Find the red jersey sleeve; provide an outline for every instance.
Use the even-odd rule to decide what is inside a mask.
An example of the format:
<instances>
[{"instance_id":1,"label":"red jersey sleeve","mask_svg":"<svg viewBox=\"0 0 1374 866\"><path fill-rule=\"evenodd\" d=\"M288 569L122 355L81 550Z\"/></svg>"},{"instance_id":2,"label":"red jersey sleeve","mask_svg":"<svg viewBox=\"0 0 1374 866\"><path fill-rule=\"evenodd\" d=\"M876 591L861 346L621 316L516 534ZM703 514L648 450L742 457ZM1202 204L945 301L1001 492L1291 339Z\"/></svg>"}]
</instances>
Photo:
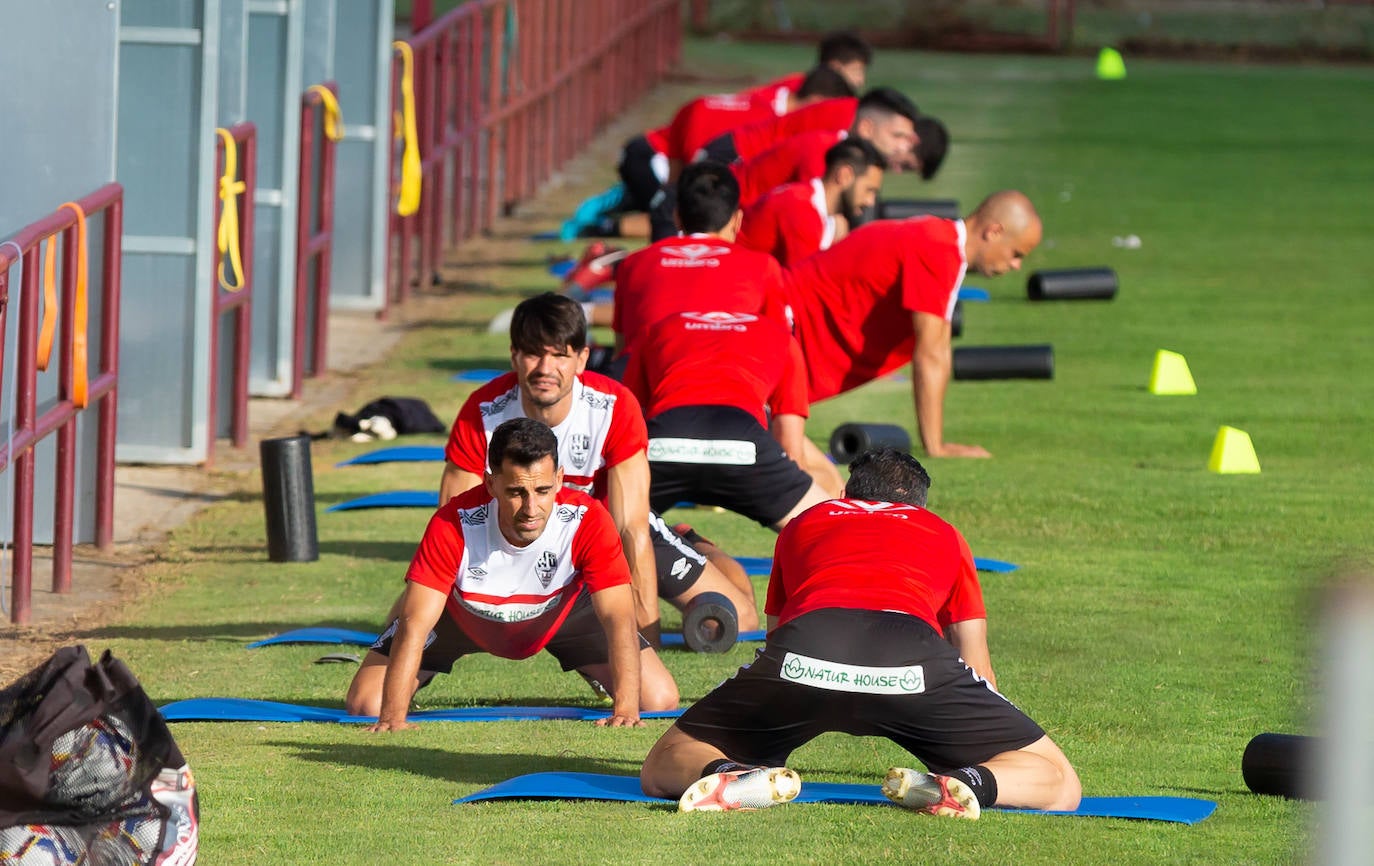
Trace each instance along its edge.
<instances>
[{"instance_id":1,"label":"red jersey sleeve","mask_svg":"<svg viewBox=\"0 0 1374 866\"><path fill-rule=\"evenodd\" d=\"M794 415L804 417L809 417L808 383L804 357L796 339L789 335L787 339L786 359L781 379L769 400L769 407L773 415Z\"/></svg>"},{"instance_id":2,"label":"red jersey sleeve","mask_svg":"<svg viewBox=\"0 0 1374 866\"><path fill-rule=\"evenodd\" d=\"M764 300L760 313L762 317L776 321L791 333L793 326L793 315L789 302L783 269L776 259L770 256L767 261L762 284L764 288Z\"/></svg>"},{"instance_id":3,"label":"red jersey sleeve","mask_svg":"<svg viewBox=\"0 0 1374 866\"><path fill-rule=\"evenodd\" d=\"M958 544L958 574L951 591L949 598L939 612L939 619L942 630L951 624L967 620L986 618L986 612L980 586L976 574L975 562L968 544L960 532L951 527Z\"/></svg>"},{"instance_id":4,"label":"red jersey sleeve","mask_svg":"<svg viewBox=\"0 0 1374 866\"><path fill-rule=\"evenodd\" d=\"M437 590L447 596L454 586L463 552L463 540L461 532L456 524L456 507L452 499L448 505L440 509L431 517L406 574L406 580Z\"/></svg>"},{"instance_id":5,"label":"red jersey sleeve","mask_svg":"<svg viewBox=\"0 0 1374 866\"><path fill-rule=\"evenodd\" d=\"M790 557L792 538L795 534L794 528L796 521L791 521L781 531L775 546L774 557L766 592L764 610L766 616L780 616L787 599L787 590L783 577L788 568L787 561Z\"/></svg>"},{"instance_id":6,"label":"red jersey sleeve","mask_svg":"<svg viewBox=\"0 0 1374 866\"><path fill-rule=\"evenodd\" d=\"M612 587L631 584L631 576L619 536L609 512L599 503L589 498L583 503L587 509L572 541L572 554L574 566L579 572L586 586L593 593Z\"/></svg>"},{"instance_id":7,"label":"red jersey sleeve","mask_svg":"<svg viewBox=\"0 0 1374 866\"><path fill-rule=\"evenodd\" d=\"M475 395L468 398L455 418L445 450L446 461L465 471L480 475L485 474L487 444L485 430L480 411L480 402Z\"/></svg>"},{"instance_id":8,"label":"red jersey sleeve","mask_svg":"<svg viewBox=\"0 0 1374 866\"><path fill-rule=\"evenodd\" d=\"M948 320L952 317L953 299L962 277L963 263L957 239L950 243L932 243L922 238L926 242L906 244L901 266L902 307L910 311L926 313ZM954 225L949 221L939 220L947 225L930 225L920 226L927 238L932 235L943 239L946 227ZM914 228L935 218L917 218L913 223Z\"/></svg>"},{"instance_id":9,"label":"red jersey sleeve","mask_svg":"<svg viewBox=\"0 0 1374 866\"><path fill-rule=\"evenodd\" d=\"M614 384L618 393L614 407L611 428L607 436L603 453L607 468L614 467L648 448L647 428L639 401L628 389L613 380L606 380Z\"/></svg>"}]
</instances>

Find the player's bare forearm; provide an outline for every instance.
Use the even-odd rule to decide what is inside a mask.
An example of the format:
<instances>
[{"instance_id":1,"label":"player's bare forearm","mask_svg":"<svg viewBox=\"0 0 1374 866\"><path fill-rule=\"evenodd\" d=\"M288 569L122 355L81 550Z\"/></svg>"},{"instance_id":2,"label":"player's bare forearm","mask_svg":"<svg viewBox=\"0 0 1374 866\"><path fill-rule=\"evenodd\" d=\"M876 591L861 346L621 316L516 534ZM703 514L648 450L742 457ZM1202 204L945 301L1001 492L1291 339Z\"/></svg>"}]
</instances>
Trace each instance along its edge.
<instances>
[{"instance_id":1,"label":"player's bare forearm","mask_svg":"<svg viewBox=\"0 0 1374 866\"><path fill-rule=\"evenodd\" d=\"M943 407L952 368L951 335L949 322L940 317L924 313L914 313L914 327L916 338L912 367L913 394L918 427L922 444L927 454L933 457L991 457L990 453L979 446L947 442L944 438Z\"/></svg>"},{"instance_id":2,"label":"player's bare forearm","mask_svg":"<svg viewBox=\"0 0 1374 866\"><path fill-rule=\"evenodd\" d=\"M773 437L777 441L789 458L802 467L806 466L804 447L805 431L805 418L798 415L785 414L774 416L770 423L770 431Z\"/></svg>"},{"instance_id":3,"label":"player's bare forearm","mask_svg":"<svg viewBox=\"0 0 1374 866\"><path fill-rule=\"evenodd\" d=\"M641 452L609 469L607 480L607 506L619 534L632 577L635 621L641 626L647 626L659 621L657 583L652 544L649 532L649 496L650 472L646 452Z\"/></svg>"},{"instance_id":4,"label":"player's bare forearm","mask_svg":"<svg viewBox=\"0 0 1374 866\"><path fill-rule=\"evenodd\" d=\"M448 500L478 485L482 480L480 476L460 468L454 464L446 461L441 480L439 502L440 506L446 504Z\"/></svg>"},{"instance_id":5,"label":"player's bare forearm","mask_svg":"<svg viewBox=\"0 0 1374 866\"><path fill-rule=\"evenodd\" d=\"M639 716L641 671L639 638L635 624L631 594L628 587L620 586L602 590L592 595L593 607L607 635L613 694L612 716L597 723L605 726L639 726L643 724Z\"/></svg>"},{"instance_id":6,"label":"player's bare forearm","mask_svg":"<svg viewBox=\"0 0 1374 866\"><path fill-rule=\"evenodd\" d=\"M403 614L399 622L383 683L381 705L377 723L369 727L370 731L386 731L407 729L415 726L406 721L410 699L413 695L412 686L418 676L420 659L428 629L420 630Z\"/></svg>"}]
</instances>

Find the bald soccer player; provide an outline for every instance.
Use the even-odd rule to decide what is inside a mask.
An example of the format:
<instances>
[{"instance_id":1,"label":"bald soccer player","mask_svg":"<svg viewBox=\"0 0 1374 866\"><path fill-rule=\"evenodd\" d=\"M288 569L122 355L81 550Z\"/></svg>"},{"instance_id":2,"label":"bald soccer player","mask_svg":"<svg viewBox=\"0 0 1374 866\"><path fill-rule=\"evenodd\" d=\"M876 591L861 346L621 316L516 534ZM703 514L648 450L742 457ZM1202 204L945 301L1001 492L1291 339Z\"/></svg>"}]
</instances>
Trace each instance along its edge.
<instances>
[{"instance_id":1,"label":"bald soccer player","mask_svg":"<svg viewBox=\"0 0 1374 866\"><path fill-rule=\"evenodd\" d=\"M944 438L943 403L952 368L950 319L966 271L992 277L1020 269L1024 259L1039 245L1042 235L1041 219L1027 196L1010 189L989 195L966 219L950 220L928 217L874 222L857 229L842 241L788 269L789 300L795 320L795 332L807 361L810 401L815 402L843 393L911 362L915 412L925 453L935 457L987 457L991 454L980 446L947 442Z\"/></svg>"},{"instance_id":2,"label":"bald soccer player","mask_svg":"<svg viewBox=\"0 0 1374 866\"><path fill-rule=\"evenodd\" d=\"M783 267L795 263L843 238L865 209L874 205L888 163L869 141L856 137L836 143L825 153L825 173L823 177L783 185L774 189L745 210L737 240L743 246L770 253Z\"/></svg>"}]
</instances>

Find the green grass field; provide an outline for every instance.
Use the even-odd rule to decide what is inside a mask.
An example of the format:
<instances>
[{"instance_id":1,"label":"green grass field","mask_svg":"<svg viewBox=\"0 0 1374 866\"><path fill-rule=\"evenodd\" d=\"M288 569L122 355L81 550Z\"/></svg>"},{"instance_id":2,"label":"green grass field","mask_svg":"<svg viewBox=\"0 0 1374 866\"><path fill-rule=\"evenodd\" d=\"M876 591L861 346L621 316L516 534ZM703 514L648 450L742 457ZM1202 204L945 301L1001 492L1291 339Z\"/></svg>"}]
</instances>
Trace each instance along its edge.
<instances>
[{"instance_id":1,"label":"green grass field","mask_svg":"<svg viewBox=\"0 0 1374 866\"><path fill-rule=\"evenodd\" d=\"M993 302L967 305L964 344L1054 343L1057 365L1054 382L954 383L947 402L947 438L988 446L992 461L930 461L933 509L964 530L976 554L1019 562L1017 573L984 576L994 661L1003 691L1043 724L1076 764L1088 795L1181 795L1217 800L1216 815L1196 826L990 814L978 823L930 820L885 807L795 806L751 814L688 816L644 805L538 801L453 807L449 800L520 773L557 769L631 774L666 723L622 731L569 722L425 725L420 731L380 736L334 725L175 724L201 788L204 863L645 863L649 862L1292 863L1311 849L1311 806L1248 794L1239 775L1243 746L1260 731L1308 731L1318 702L1313 594L1337 561L1368 557L1374 441L1374 362L1366 216L1374 175L1374 69L1133 63L1126 82L1096 82L1090 60L882 53L872 72L875 82L899 85L954 130L953 156L935 184L891 178L889 196L958 197L967 207L998 187L1023 188L1042 208L1047 238L1029 268L1108 265L1119 271L1122 290L1113 303L1027 304L1020 275L987 282ZM319 514L322 559L313 564L267 564L257 476L224 479L240 491L177 532L151 575L156 593L111 626L82 635L93 651L110 647L138 673L156 702L219 694L340 706L353 666L313 664L329 647L242 649L245 643L291 627L324 624L376 630L427 518L420 511ZM511 260L462 276L480 294L415 327L386 367L360 379L357 405L383 393L417 394L450 418L470 388L447 381L456 368L500 365L505 342L482 331L485 316L523 294L550 287L540 246L507 242L463 251L464 261ZM473 658L420 694L420 706L591 703L586 687L545 656L522 664ZM319 443L314 454L318 506L379 489L438 486L438 466L332 467L363 446ZM887 765L909 760L888 742L826 736L795 754L792 765L810 781L877 782ZM913 424L908 384L886 380L815 408L810 434L822 444L836 423L856 419ZM689 42L689 67L760 76L805 66L809 49ZM1216 476L1204 470L1213 436L1222 423L1249 431L1265 470L1261 476ZM725 658L666 651L685 700L696 700L751 655L738 646ZM1197 397L1155 398L1144 391L1155 349L1184 352L1200 387ZM768 555L772 536L732 516L692 512L684 516L738 554ZM612 181L610 164L575 188L588 193ZM644 109L645 126L672 112L667 103ZM1112 236L1139 235L1140 249L1115 248Z\"/></svg>"}]
</instances>

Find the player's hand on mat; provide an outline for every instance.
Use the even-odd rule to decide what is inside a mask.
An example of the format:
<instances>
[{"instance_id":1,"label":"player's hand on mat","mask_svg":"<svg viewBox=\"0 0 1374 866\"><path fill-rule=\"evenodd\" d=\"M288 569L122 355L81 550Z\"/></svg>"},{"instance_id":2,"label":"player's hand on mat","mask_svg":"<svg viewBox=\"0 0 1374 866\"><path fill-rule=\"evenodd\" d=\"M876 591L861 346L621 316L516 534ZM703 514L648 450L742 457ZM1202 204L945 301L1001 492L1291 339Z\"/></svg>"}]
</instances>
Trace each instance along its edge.
<instances>
[{"instance_id":1,"label":"player's hand on mat","mask_svg":"<svg viewBox=\"0 0 1374 866\"><path fill-rule=\"evenodd\" d=\"M606 718L597 719L593 724L604 727L644 727L644 722L639 717L637 713L632 714L628 713L621 713L617 712Z\"/></svg>"},{"instance_id":2,"label":"player's hand on mat","mask_svg":"<svg viewBox=\"0 0 1374 866\"><path fill-rule=\"evenodd\" d=\"M937 449L929 450L929 455L933 457L980 458L991 458L991 453L981 446L946 442Z\"/></svg>"},{"instance_id":3,"label":"player's hand on mat","mask_svg":"<svg viewBox=\"0 0 1374 866\"><path fill-rule=\"evenodd\" d=\"M389 720L379 719L379 721L366 728L367 732L385 732L418 729L418 725L414 723L409 723L403 719L397 720Z\"/></svg>"}]
</instances>

